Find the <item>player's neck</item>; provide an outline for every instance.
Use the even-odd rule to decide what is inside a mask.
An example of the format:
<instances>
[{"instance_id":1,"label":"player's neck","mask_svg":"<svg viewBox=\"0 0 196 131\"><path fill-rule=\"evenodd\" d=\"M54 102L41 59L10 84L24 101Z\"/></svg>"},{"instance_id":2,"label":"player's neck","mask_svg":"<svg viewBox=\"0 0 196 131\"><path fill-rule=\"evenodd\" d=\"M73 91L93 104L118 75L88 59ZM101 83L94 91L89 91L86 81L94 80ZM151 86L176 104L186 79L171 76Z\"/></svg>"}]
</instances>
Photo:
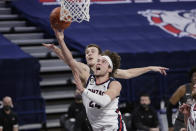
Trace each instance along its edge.
<instances>
[{"instance_id":1,"label":"player's neck","mask_svg":"<svg viewBox=\"0 0 196 131\"><path fill-rule=\"evenodd\" d=\"M106 82L109 78L109 76L107 75L103 75L105 76L96 76L96 84L100 84Z\"/></svg>"},{"instance_id":2,"label":"player's neck","mask_svg":"<svg viewBox=\"0 0 196 131\"><path fill-rule=\"evenodd\" d=\"M93 72L95 72L96 68L96 66L94 65L90 67Z\"/></svg>"}]
</instances>

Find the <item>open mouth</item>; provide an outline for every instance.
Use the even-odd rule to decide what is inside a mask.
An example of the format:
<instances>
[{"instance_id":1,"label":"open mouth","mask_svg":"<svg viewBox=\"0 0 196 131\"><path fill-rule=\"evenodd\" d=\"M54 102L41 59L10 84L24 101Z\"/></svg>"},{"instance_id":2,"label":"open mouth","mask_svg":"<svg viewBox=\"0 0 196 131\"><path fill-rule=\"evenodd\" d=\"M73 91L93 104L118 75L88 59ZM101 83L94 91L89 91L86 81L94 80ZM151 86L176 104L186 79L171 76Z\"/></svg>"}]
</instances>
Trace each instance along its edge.
<instances>
[{"instance_id":1,"label":"open mouth","mask_svg":"<svg viewBox=\"0 0 196 131\"><path fill-rule=\"evenodd\" d=\"M100 70L100 67L97 67L96 70Z\"/></svg>"},{"instance_id":2,"label":"open mouth","mask_svg":"<svg viewBox=\"0 0 196 131\"><path fill-rule=\"evenodd\" d=\"M94 59L92 58L87 59L90 61Z\"/></svg>"}]
</instances>

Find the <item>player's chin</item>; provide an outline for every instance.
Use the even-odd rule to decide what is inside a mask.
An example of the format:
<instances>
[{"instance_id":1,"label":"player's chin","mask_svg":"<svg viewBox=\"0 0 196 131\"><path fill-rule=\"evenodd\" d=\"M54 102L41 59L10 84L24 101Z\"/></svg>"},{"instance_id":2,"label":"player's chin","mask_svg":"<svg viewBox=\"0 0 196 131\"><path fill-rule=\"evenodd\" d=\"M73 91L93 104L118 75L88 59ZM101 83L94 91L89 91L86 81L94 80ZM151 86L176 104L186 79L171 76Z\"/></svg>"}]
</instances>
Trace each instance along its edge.
<instances>
[{"instance_id":1,"label":"player's chin","mask_svg":"<svg viewBox=\"0 0 196 131\"><path fill-rule=\"evenodd\" d=\"M89 61L87 62L89 66L94 66L96 64L92 61Z\"/></svg>"},{"instance_id":2,"label":"player's chin","mask_svg":"<svg viewBox=\"0 0 196 131\"><path fill-rule=\"evenodd\" d=\"M97 77L102 76L101 72L96 70L95 72L95 76L99 76Z\"/></svg>"}]
</instances>

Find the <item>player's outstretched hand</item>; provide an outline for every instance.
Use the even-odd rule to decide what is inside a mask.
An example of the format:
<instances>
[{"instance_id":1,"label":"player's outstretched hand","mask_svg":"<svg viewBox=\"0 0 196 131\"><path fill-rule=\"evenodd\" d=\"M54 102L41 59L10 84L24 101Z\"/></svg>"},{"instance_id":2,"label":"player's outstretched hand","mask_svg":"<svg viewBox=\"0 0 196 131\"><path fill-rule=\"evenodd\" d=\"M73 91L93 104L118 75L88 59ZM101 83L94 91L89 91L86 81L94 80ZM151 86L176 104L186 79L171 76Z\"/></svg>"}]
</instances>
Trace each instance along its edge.
<instances>
[{"instance_id":1,"label":"player's outstretched hand","mask_svg":"<svg viewBox=\"0 0 196 131\"><path fill-rule=\"evenodd\" d=\"M167 75L167 72L165 72L169 70L169 68L157 66L150 66L151 71L158 72L162 74L163 75Z\"/></svg>"},{"instance_id":2,"label":"player's outstretched hand","mask_svg":"<svg viewBox=\"0 0 196 131\"><path fill-rule=\"evenodd\" d=\"M78 91L82 94L82 93L85 89L83 86L81 81L77 70L73 71L72 71L74 78L75 83Z\"/></svg>"},{"instance_id":3,"label":"player's outstretched hand","mask_svg":"<svg viewBox=\"0 0 196 131\"><path fill-rule=\"evenodd\" d=\"M42 45L47 48L51 50L62 60L64 60L64 57L60 48L53 44L49 44L43 43Z\"/></svg>"},{"instance_id":4,"label":"player's outstretched hand","mask_svg":"<svg viewBox=\"0 0 196 131\"><path fill-rule=\"evenodd\" d=\"M59 48L53 44L50 44L42 43L43 46L51 50L55 50L55 48Z\"/></svg>"}]
</instances>

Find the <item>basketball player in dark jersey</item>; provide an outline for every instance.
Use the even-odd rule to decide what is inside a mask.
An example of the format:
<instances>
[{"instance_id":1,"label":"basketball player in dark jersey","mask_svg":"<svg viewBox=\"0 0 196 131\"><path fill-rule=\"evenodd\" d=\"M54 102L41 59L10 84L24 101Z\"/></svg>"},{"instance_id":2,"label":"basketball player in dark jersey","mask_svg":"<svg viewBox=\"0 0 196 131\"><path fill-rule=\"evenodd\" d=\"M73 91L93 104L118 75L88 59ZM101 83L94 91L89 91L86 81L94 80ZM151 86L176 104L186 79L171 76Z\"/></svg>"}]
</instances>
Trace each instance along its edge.
<instances>
[{"instance_id":1,"label":"basketball player in dark jersey","mask_svg":"<svg viewBox=\"0 0 196 131\"><path fill-rule=\"evenodd\" d=\"M179 112L174 124L173 126L172 121L172 108L178 103L179 105L183 105L181 104L188 102L186 101L191 99L191 95L192 89L194 84L196 84L196 67L194 67L190 70L189 74L190 82L182 85L178 88L170 98L167 106L167 115L169 131L179 131L180 129L185 127L184 121L184 117L182 113L180 112Z\"/></svg>"}]
</instances>

